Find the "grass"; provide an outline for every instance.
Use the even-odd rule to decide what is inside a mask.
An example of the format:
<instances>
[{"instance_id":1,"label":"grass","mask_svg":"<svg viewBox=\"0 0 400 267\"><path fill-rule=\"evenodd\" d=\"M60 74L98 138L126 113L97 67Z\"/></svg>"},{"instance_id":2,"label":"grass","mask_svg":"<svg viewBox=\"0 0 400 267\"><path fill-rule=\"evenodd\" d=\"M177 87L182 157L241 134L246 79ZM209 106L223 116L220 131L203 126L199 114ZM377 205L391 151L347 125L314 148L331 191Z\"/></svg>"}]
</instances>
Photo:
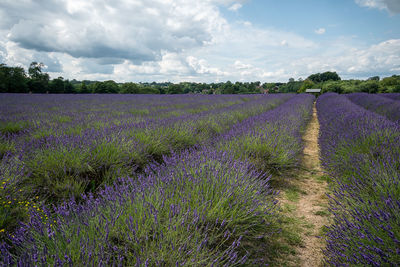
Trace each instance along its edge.
<instances>
[{"instance_id":1,"label":"grass","mask_svg":"<svg viewBox=\"0 0 400 267\"><path fill-rule=\"evenodd\" d=\"M13 121L10 121L6 122L0 122L0 133L5 135L10 134L15 134L20 132L28 128L29 126L29 124L27 122L23 121L11 122Z\"/></svg>"},{"instance_id":2,"label":"grass","mask_svg":"<svg viewBox=\"0 0 400 267\"><path fill-rule=\"evenodd\" d=\"M271 134L264 134L269 136L265 139L263 135L259 135L247 134L231 140L222 144L220 148L222 150L230 151L238 158L247 158L260 170L276 175L280 175L283 171L287 171L296 165L296 159L292 157L286 144L292 144L296 147L296 143L291 141L293 138L285 135L281 133L277 134L272 132Z\"/></svg>"},{"instance_id":3,"label":"grass","mask_svg":"<svg viewBox=\"0 0 400 267\"><path fill-rule=\"evenodd\" d=\"M129 142L123 143L100 141L83 150L79 148L61 146L56 149L42 149L37 151L24 162L26 167L26 175L23 181L23 186L39 195L40 195L49 202L56 202L73 197L79 200L82 193L95 191L100 185L112 183L118 173L125 166L129 163L132 165L136 160L137 155L134 150L130 152Z\"/></svg>"},{"instance_id":4,"label":"grass","mask_svg":"<svg viewBox=\"0 0 400 267\"><path fill-rule=\"evenodd\" d=\"M268 259L268 264L271 266L298 266L299 260L297 257L297 248L303 246L302 235L304 231L303 225L305 221L292 215L295 210L295 205L285 204L281 209L281 210L278 214L277 226L280 230L279 235L274 238L269 239L267 242L268 249L266 254Z\"/></svg>"},{"instance_id":5,"label":"grass","mask_svg":"<svg viewBox=\"0 0 400 267\"><path fill-rule=\"evenodd\" d=\"M7 153L11 153L15 152L15 146L13 142L2 140L0 140L0 161Z\"/></svg>"},{"instance_id":6,"label":"grass","mask_svg":"<svg viewBox=\"0 0 400 267\"><path fill-rule=\"evenodd\" d=\"M321 210L314 213L314 214L318 216L326 217L330 216L330 212L329 212L326 210Z\"/></svg>"},{"instance_id":7,"label":"grass","mask_svg":"<svg viewBox=\"0 0 400 267\"><path fill-rule=\"evenodd\" d=\"M300 197L300 193L301 193L299 189L295 188L297 189L290 188L286 190L285 191L285 195L287 199L288 200L292 202L298 202Z\"/></svg>"},{"instance_id":8,"label":"grass","mask_svg":"<svg viewBox=\"0 0 400 267\"><path fill-rule=\"evenodd\" d=\"M149 113L151 112L147 109L133 109L129 110L129 113L133 115L139 116L143 116L151 114Z\"/></svg>"}]
</instances>

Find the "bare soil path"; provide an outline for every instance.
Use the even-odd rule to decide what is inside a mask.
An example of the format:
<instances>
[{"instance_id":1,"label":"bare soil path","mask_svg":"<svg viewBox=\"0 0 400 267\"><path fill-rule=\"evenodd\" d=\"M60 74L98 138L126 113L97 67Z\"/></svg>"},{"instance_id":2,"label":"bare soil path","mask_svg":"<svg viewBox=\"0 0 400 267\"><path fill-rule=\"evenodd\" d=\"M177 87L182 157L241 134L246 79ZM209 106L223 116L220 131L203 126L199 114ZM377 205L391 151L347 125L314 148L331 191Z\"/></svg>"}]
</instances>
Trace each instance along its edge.
<instances>
[{"instance_id":1,"label":"bare soil path","mask_svg":"<svg viewBox=\"0 0 400 267\"><path fill-rule=\"evenodd\" d=\"M319 126L315 104L314 103L313 116L303 137L305 144L302 165L306 169L300 172L299 178L295 181L304 193L299 199L295 214L299 217L304 217L307 223L314 225L312 229L311 233L303 235L303 239L304 245L298 249L301 266L321 266L323 257L322 252L324 245L324 240L320 238L324 225L328 225L328 214L326 210L328 201L326 196L327 188L327 182L322 179L323 175L321 168L319 157L319 148L318 144Z\"/></svg>"},{"instance_id":2,"label":"bare soil path","mask_svg":"<svg viewBox=\"0 0 400 267\"><path fill-rule=\"evenodd\" d=\"M275 265L284 266L300 266L315 267L323 265L323 255L322 250L325 245L323 237L324 226L329 224L328 199L326 195L327 191L327 181L321 168L319 157L319 148L318 144L319 126L315 104L314 105L312 118L303 136L303 140L305 145L301 163L301 168L284 181L279 198L282 209L281 214L287 218L284 226L284 230L287 234L286 242L289 248L293 250L288 257Z\"/></svg>"}]
</instances>

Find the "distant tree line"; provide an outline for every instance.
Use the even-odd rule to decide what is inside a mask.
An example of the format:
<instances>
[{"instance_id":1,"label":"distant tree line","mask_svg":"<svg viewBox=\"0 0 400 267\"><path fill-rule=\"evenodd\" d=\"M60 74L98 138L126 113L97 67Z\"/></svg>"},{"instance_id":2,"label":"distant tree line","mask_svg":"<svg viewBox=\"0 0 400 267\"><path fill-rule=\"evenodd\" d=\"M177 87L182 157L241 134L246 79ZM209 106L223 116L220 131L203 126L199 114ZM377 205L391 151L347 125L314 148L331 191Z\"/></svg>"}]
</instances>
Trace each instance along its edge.
<instances>
[{"instance_id":1,"label":"distant tree line","mask_svg":"<svg viewBox=\"0 0 400 267\"><path fill-rule=\"evenodd\" d=\"M321 88L323 92L349 93L354 92L382 93L393 92L400 92L400 75L395 75L381 79L378 75L365 80L342 80L336 72L328 72L312 74L304 80L300 79L296 81L293 77L286 83L267 83L261 84L261 82L238 82L204 83L184 82L176 84L168 82L162 83L135 83L131 82L123 83L117 83L111 80L101 82L85 80L84 81L70 80L59 77L51 80L49 75L42 70L44 66L42 63L32 62L29 67L27 72L21 67L11 67L4 64L0 64L0 93L49 93L53 94L62 93L88 94L92 93L101 94L183 94L191 93L202 94L254 94L266 92L271 93L298 93L305 92L306 89Z\"/></svg>"}]
</instances>

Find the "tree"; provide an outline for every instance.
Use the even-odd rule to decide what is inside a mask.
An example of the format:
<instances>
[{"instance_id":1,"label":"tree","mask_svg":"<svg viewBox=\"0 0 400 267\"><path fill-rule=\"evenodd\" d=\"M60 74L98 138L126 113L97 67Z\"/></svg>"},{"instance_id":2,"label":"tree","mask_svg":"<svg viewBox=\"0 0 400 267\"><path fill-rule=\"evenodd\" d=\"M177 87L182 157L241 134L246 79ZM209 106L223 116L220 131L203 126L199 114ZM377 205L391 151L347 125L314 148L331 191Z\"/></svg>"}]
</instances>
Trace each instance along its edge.
<instances>
[{"instance_id":1,"label":"tree","mask_svg":"<svg viewBox=\"0 0 400 267\"><path fill-rule=\"evenodd\" d=\"M343 88L339 82L329 82L324 84L323 88L322 88L324 93L326 92L330 92L343 93L344 89Z\"/></svg>"},{"instance_id":2,"label":"tree","mask_svg":"<svg viewBox=\"0 0 400 267\"><path fill-rule=\"evenodd\" d=\"M50 82L49 87L49 92L52 93L64 93L64 81L63 77L59 77L56 79L54 79Z\"/></svg>"},{"instance_id":3,"label":"tree","mask_svg":"<svg viewBox=\"0 0 400 267\"><path fill-rule=\"evenodd\" d=\"M321 82L321 74L319 73L315 73L317 74L313 74L309 76L306 80L312 81L313 83L317 83Z\"/></svg>"},{"instance_id":4,"label":"tree","mask_svg":"<svg viewBox=\"0 0 400 267\"><path fill-rule=\"evenodd\" d=\"M299 90L298 89L298 93L303 93L307 90L305 89L310 89L314 87L315 83L312 80L306 79L302 84Z\"/></svg>"},{"instance_id":5,"label":"tree","mask_svg":"<svg viewBox=\"0 0 400 267\"><path fill-rule=\"evenodd\" d=\"M28 92L27 79L27 77L25 71L22 67L9 67L4 64L0 64L0 92L17 93L24 93Z\"/></svg>"},{"instance_id":6,"label":"tree","mask_svg":"<svg viewBox=\"0 0 400 267\"><path fill-rule=\"evenodd\" d=\"M130 82L122 84L121 89L121 93L124 94L138 94L140 90L139 89L138 85L134 83Z\"/></svg>"},{"instance_id":7,"label":"tree","mask_svg":"<svg viewBox=\"0 0 400 267\"><path fill-rule=\"evenodd\" d=\"M377 81L375 80L369 80L364 82L359 85L359 89L361 92L372 93L377 93L379 89L379 85Z\"/></svg>"},{"instance_id":8,"label":"tree","mask_svg":"<svg viewBox=\"0 0 400 267\"><path fill-rule=\"evenodd\" d=\"M335 72L331 72L327 71L329 72L325 72L320 75L320 78L322 82L329 81L337 81L341 80L340 76Z\"/></svg>"},{"instance_id":9,"label":"tree","mask_svg":"<svg viewBox=\"0 0 400 267\"><path fill-rule=\"evenodd\" d=\"M336 72L331 72L327 71L329 72L319 73L313 74L308 77L307 79L312 81L315 83L317 83L329 81L337 81L342 80Z\"/></svg>"},{"instance_id":10,"label":"tree","mask_svg":"<svg viewBox=\"0 0 400 267\"><path fill-rule=\"evenodd\" d=\"M95 82L97 83L93 84L93 93L101 94L108 93L118 93L119 89L119 87L117 83L115 81L109 80L110 81L99 82Z\"/></svg>"},{"instance_id":11,"label":"tree","mask_svg":"<svg viewBox=\"0 0 400 267\"><path fill-rule=\"evenodd\" d=\"M80 86L78 88L78 92L82 94L86 94L91 93L90 89L88 87L85 82L82 82Z\"/></svg>"},{"instance_id":12,"label":"tree","mask_svg":"<svg viewBox=\"0 0 400 267\"><path fill-rule=\"evenodd\" d=\"M374 76L367 79L370 80L380 81L380 77L378 76Z\"/></svg>"},{"instance_id":13,"label":"tree","mask_svg":"<svg viewBox=\"0 0 400 267\"><path fill-rule=\"evenodd\" d=\"M183 89L181 85L179 84L173 84L169 85L167 90L166 93L169 94L181 94L183 93Z\"/></svg>"},{"instance_id":14,"label":"tree","mask_svg":"<svg viewBox=\"0 0 400 267\"><path fill-rule=\"evenodd\" d=\"M74 85L67 79L68 80L64 80L64 93L70 94L72 93L76 93L76 90Z\"/></svg>"},{"instance_id":15,"label":"tree","mask_svg":"<svg viewBox=\"0 0 400 267\"><path fill-rule=\"evenodd\" d=\"M46 73L42 73L42 69L45 65L42 63L32 62L28 70L29 77L31 78L28 82L28 86L30 91L36 93L44 93L48 91L49 82L50 78L48 74Z\"/></svg>"},{"instance_id":16,"label":"tree","mask_svg":"<svg viewBox=\"0 0 400 267\"><path fill-rule=\"evenodd\" d=\"M381 84L384 86L393 86L400 85L400 75L392 75L391 77L387 77L382 79Z\"/></svg>"},{"instance_id":17,"label":"tree","mask_svg":"<svg viewBox=\"0 0 400 267\"><path fill-rule=\"evenodd\" d=\"M224 94L234 94L235 92L233 85L230 81L228 81L222 85L220 89L221 89L221 93Z\"/></svg>"}]
</instances>

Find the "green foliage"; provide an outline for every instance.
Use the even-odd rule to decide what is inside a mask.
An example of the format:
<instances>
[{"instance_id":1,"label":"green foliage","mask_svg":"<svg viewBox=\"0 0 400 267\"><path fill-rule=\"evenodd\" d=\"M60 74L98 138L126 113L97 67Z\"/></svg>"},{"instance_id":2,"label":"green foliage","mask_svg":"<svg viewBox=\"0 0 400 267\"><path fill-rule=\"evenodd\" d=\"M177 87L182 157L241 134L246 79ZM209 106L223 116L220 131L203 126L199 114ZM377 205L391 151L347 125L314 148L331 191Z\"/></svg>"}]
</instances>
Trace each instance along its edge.
<instances>
[{"instance_id":1,"label":"green foliage","mask_svg":"<svg viewBox=\"0 0 400 267\"><path fill-rule=\"evenodd\" d=\"M18 133L27 128L28 128L29 124L27 122L21 121L15 122L10 121L6 122L0 122L0 133L5 134L13 134Z\"/></svg>"},{"instance_id":2,"label":"green foliage","mask_svg":"<svg viewBox=\"0 0 400 267\"><path fill-rule=\"evenodd\" d=\"M56 202L72 197L79 199L82 193L94 190L104 183L110 183L114 180L116 173L128 165L137 163L140 155L133 150L129 141L118 143L101 141L90 148L81 149L62 146L55 149L43 149L35 152L31 157L27 158L24 162L27 169L23 184L25 188L34 192L51 202Z\"/></svg>"},{"instance_id":3,"label":"green foliage","mask_svg":"<svg viewBox=\"0 0 400 267\"><path fill-rule=\"evenodd\" d=\"M315 84L312 80L311 80L308 79L304 81L301 86L298 92L299 93L303 93L307 90L305 89L309 89L314 88Z\"/></svg>"},{"instance_id":4,"label":"green foliage","mask_svg":"<svg viewBox=\"0 0 400 267\"><path fill-rule=\"evenodd\" d=\"M9 93L13 92L20 93L24 93L28 92L28 88L27 83L28 80L25 71L22 67L9 67L4 64L0 64L0 93Z\"/></svg>"},{"instance_id":5,"label":"green foliage","mask_svg":"<svg viewBox=\"0 0 400 267\"><path fill-rule=\"evenodd\" d=\"M340 81L338 82L334 81L331 81L324 83L322 87L322 92L324 93L328 92L343 93L344 91L343 87Z\"/></svg>"},{"instance_id":6,"label":"green foliage","mask_svg":"<svg viewBox=\"0 0 400 267\"><path fill-rule=\"evenodd\" d=\"M121 89L121 93L124 94L138 94L140 91L140 89L138 85L134 83L130 82L122 84Z\"/></svg>"},{"instance_id":7,"label":"green foliage","mask_svg":"<svg viewBox=\"0 0 400 267\"><path fill-rule=\"evenodd\" d=\"M277 88L279 88L279 92L284 93L294 93L299 92L301 85L302 87L303 81L296 81L292 78L290 78L288 83L284 84L282 84ZM275 82L272 87L266 87L271 89L275 87L275 85L276 87Z\"/></svg>"},{"instance_id":8,"label":"green foliage","mask_svg":"<svg viewBox=\"0 0 400 267\"><path fill-rule=\"evenodd\" d=\"M77 91L78 93L85 94L91 93L91 91L88 86L87 86L85 82L82 82L78 88Z\"/></svg>"},{"instance_id":9,"label":"green foliage","mask_svg":"<svg viewBox=\"0 0 400 267\"><path fill-rule=\"evenodd\" d=\"M336 72L331 72L327 71L329 72L319 73L313 74L308 77L307 79L312 81L315 83L317 83L329 81L337 81L342 80Z\"/></svg>"},{"instance_id":10,"label":"green foliage","mask_svg":"<svg viewBox=\"0 0 400 267\"><path fill-rule=\"evenodd\" d=\"M119 92L119 88L117 83L111 80L103 82L96 82L95 84L91 85L92 91L94 93L99 94L112 93L114 94Z\"/></svg>"},{"instance_id":11,"label":"green foliage","mask_svg":"<svg viewBox=\"0 0 400 267\"><path fill-rule=\"evenodd\" d=\"M30 91L34 93L45 93L48 91L49 87L49 83L50 77L47 73L43 73L41 68L45 67L43 63L32 62L29 67L28 72L30 79L28 82L28 86Z\"/></svg>"},{"instance_id":12,"label":"green foliage","mask_svg":"<svg viewBox=\"0 0 400 267\"><path fill-rule=\"evenodd\" d=\"M296 165L295 159L289 154L290 150L287 146L287 144L293 144L297 142L290 142L293 137L280 133L271 132L267 134L270 138L264 138L264 136L245 135L225 143L223 143L220 149L226 151L230 151L236 158L243 159L248 159L260 170L274 174L278 174ZM291 149L296 149L292 147Z\"/></svg>"},{"instance_id":13,"label":"green foliage","mask_svg":"<svg viewBox=\"0 0 400 267\"><path fill-rule=\"evenodd\" d=\"M6 234L7 232L10 233L23 221L27 218L28 212L28 207L32 206L32 201L28 200L30 195L25 193L20 187L18 182L20 177L18 173L19 166L5 164L1 164L0 167L0 242L7 239Z\"/></svg>"},{"instance_id":14,"label":"green foliage","mask_svg":"<svg viewBox=\"0 0 400 267\"><path fill-rule=\"evenodd\" d=\"M51 93L64 93L64 81L62 77L58 77L57 79L53 79L50 83L49 85L49 89Z\"/></svg>"},{"instance_id":15,"label":"green foliage","mask_svg":"<svg viewBox=\"0 0 400 267\"><path fill-rule=\"evenodd\" d=\"M6 153L11 153L15 151L15 147L13 143L8 141L2 140L0 140L0 161Z\"/></svg>"},{"instance_id":16,"label":"green foliage","mask_svg":"<svg viewBox=\"0 0 400 267\"><path fill-rule=\"evenodd\" d=\"M98 81L90 81L86 80L81 82L75 80L69 81L59 77L50 81L49 74L41 72L44 66L42 63L32 62L28 70L29 77L25 74L25 70L21 67L9 67L4 64L0 64L0 92L19 93L25 93L29 91L36 93L84 93L82 94L92 93L107 94L105 93L140 94L185 94L190 93L213 94L255 94L262 93L264 89L268 89L270 93L292 93L296 92L301 93L307 89L316 88L322 88L324 92L348 93L355 92L383 93L400 92L400 75L395 75L381 79L378 75L369 78L365 81L357 80L341 80L340 76L335 72L327 72L311 74L306 80L290 78L287 83L265 83L261 86L260 81L252 82L238 82L232 83L231 81L207 84L205 83L183 82L175 84L169 82L159 83L136 83L130 82L119 84L111 80L102 82Z\"/></svg>"},{"instance_id":17,"label":"green foliage","mask_svg":"<svg viewBox=\"0 0 400 267\"><path fill-rule=\"evenodd\" d=\"M183 93L183 89L181 85L179 84L173 84L169 85L167 90L166 93L169 94L181 94Z\"/></svg>"},{"instance_id":18,"label":"green foliage","mask_svg":"<svg viewBox=\"0 0 400 267\"><path fill-rule=\"evenodd\" d=\"M358 91L369 93L377 93L379 89L379 85L378 81L374 80L369 80L364 82L359 85L359 89Z\"/></svg>"},{"instance_id":19,"label":"green foliage","mask_svg":"<svg viewBox=\"0 0 400 267\"><path fill-rule=\"evenodd\" d=\"M374 76L367 79L370 80L380 81L380 77L378 76Z\"/></svg>"},{"instance_id":20,"label":"green foliage","mask_svg":"<svg viewBox=\"0 0 400 267\"><path fill-rule=\"evenodd\" d=\"M400 75L392 75L394 76L384 78L381 80L380 85L382 88L382 92L395 93L400 93Z\"/></svg>"}]
</instances>

